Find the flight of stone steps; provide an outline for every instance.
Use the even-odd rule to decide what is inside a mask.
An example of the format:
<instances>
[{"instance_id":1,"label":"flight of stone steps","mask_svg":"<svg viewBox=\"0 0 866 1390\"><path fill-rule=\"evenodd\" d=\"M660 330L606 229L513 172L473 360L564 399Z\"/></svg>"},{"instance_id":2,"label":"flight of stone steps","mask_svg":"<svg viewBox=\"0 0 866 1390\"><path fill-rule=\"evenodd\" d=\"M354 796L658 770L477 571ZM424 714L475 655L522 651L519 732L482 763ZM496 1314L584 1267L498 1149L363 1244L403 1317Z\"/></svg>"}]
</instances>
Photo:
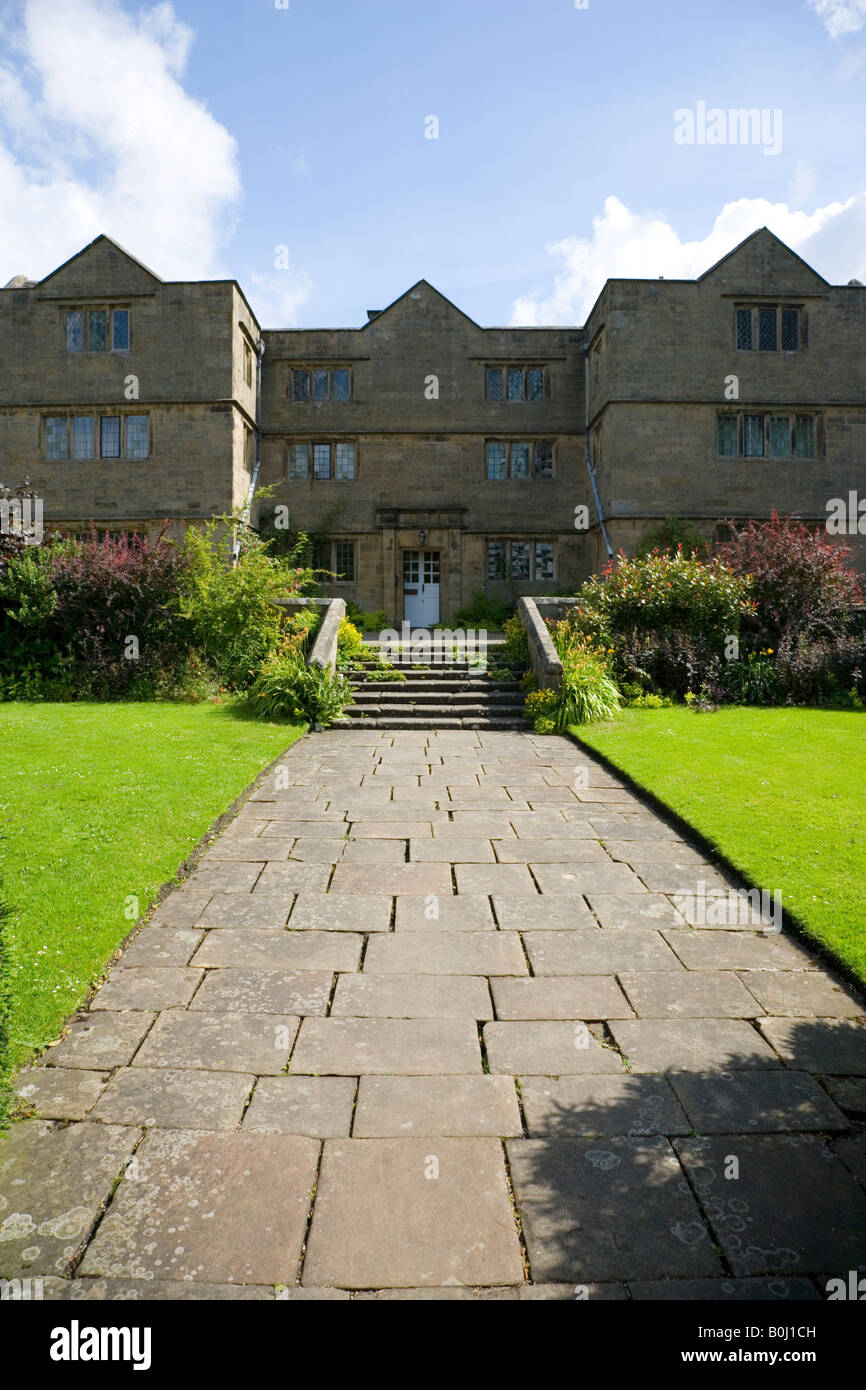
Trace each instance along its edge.
<instances>
[{"instance_id":1,"label":"flight of stone steps","mask_svg":"<svg viewBox=\"0 0 866 1390\"><path fill-rule=\"evenodd\" d=\"M381 679L381 672L373 662L365 662L346 672L354 687L355 702L347 708L339 727L390 729L471 729L526 730L531 726L522 713L525 695L520 685L522 669L497 656L497 644L491 643L488 653L488 671L455 653L453 659L429 664L418 661L394 664L393 669L405 675L405 680ZM494 669L499 673L496 679L487 672ZM502 676L507 666L510 673L508 680Z\"/></svg>"}]
</instances>

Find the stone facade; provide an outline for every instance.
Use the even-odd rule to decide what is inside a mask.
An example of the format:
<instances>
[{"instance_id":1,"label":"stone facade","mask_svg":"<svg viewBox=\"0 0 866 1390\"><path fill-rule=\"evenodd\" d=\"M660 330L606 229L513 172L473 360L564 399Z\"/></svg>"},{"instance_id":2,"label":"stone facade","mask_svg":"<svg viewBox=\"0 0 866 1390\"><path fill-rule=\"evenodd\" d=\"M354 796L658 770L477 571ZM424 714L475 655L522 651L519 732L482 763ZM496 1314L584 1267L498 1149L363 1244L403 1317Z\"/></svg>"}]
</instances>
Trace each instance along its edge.
<instances>
[{"instance_id":1,"label":"stone facade","mask_svg":"<svg viewBox=\"0 0 866 1390\"><path fill-rule=\"evenodd\" d=\"M252 518L264 528L288 523L315 538L321 563L339 576L327 590L398 621L447 620L479 590L504 598L570 590L620 548L631 549L649 524L671 514L691 519L711 538L721 519L767 518L773 510L823 523L831 499L866 492L866 291L861 285L831 286L764 228L696 281L609 280L583 328L481 328L424 280L357 329L262 331L235 281L165 283L104 236L36 285L19 277L0 293L0 480L14 488L27 472L44 501L46 522L67 530L177 529L245 505L253 478L256 453L258 348L261 357L261 483L275 489ZM593 494L584 446L587 418L599 499ZM848 536L863 561L866 536Z\"/></svg>"}]
</instances>

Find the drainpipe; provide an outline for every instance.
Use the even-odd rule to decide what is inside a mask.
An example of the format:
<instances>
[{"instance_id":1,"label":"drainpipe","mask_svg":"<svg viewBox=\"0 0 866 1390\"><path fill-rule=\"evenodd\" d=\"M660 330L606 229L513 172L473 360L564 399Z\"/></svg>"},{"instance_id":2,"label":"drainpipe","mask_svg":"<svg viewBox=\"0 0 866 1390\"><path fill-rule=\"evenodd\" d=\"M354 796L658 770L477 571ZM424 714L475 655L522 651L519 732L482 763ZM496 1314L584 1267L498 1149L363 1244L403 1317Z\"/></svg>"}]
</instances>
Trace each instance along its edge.
<instances>
[{"instance_id":1,"label":"drainpipe","mask_svg":"<svg viewBox=\"0 0 866 1390\"><path fill-rule=\"evenodd\" d=\"M236 537L233 548L233 567L237 565L241 549L240 528L249 525L251 510L258 482L261 464L262 422L261 400L262 396L262 361L265 351L264 339L260 338L257 344L256 385L256 395L255 418L256 422L255 439L255 453L254 466L247 497L241 517L240 525L236 530Z\"/></svg>"},{"instance_id":2,"label":"drainpipe","mask_svg":"<svg viewBox=\"0 0 866 1390\"><path fill-rule=\"evenodd\" d=\"M595 502L597 513L609 560L613 558L613 551L604 515L598 487L596 474L592 459L590 436L590 369L589 346L585 345L582 349L585 361L585 462Z\"/></svg>"}]
</instances>

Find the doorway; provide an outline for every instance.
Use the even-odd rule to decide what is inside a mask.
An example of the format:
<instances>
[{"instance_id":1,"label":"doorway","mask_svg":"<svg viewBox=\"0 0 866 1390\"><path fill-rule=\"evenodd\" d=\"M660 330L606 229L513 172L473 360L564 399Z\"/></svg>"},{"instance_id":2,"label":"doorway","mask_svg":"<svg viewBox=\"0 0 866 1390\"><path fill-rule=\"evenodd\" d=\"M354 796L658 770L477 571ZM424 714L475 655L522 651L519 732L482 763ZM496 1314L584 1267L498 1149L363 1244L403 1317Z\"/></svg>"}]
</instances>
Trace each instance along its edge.
<instances>
[{"instance_id":1,"label":"doorway","mask_svg":"<svg viewBox=\"0 0 866 1390\"><path fill-rule=\"evenodd\" d=\"M419 628L431 629L440 619L440 551L407 550L403 552L404 619L412 629Z\"/></svg>"}]
</instances>

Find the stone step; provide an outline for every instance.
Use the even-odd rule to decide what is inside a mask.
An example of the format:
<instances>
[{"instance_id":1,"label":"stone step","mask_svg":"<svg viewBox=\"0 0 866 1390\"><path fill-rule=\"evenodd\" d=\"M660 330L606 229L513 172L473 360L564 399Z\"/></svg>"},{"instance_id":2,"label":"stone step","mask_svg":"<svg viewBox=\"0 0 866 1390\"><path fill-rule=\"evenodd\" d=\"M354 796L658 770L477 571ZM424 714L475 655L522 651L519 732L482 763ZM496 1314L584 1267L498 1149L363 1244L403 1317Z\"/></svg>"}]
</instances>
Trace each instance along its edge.
<instances>
[{"instance_id":1,"label":"stone step","mask_svg":"<svg viewBox=\"0 0 866 1390\"><path fill-rule=\"evenodd\" d=\"M395 693L393 688L386 687L370 690L361 687L354 687L354 699L356 703L415 704L421 705L440 704L447 698L449 703L458 704L470 703L475 704L500 704L505 703L523 706L523 700L519 691L480 690L464 690L453 692L433 691L427 692L419 690L408 691L403 695Z\"/></svg>"},{"instance_id":2,"label":"stone step","mask_svg":"<svg viewBox=\"0 0 866 1390\"><path fill-rule=\"evenodd\" d=\"M417 730L425 728L434 729L462 729L515 731L524 732L532 726L525 719L469 717L465 718L438 716L420 720L394 717L368 718L348 717L342 720L334 728Z\"/></svg>"},{"instance_id":3,"label":"stone step","mask_svg":"<svg viewBox=\"0 0 866 1390\"><path fill-rule=\"evenodd\" d=\"M346 712L349 717L385 719L400 718L419 723L441 718L476 719L480 718L511 719L525 723L522 705L498 706L476 705L433 705L429 706L379 705L362 705L354 704L347 707Z\"/></svg>"}]
</instances>

